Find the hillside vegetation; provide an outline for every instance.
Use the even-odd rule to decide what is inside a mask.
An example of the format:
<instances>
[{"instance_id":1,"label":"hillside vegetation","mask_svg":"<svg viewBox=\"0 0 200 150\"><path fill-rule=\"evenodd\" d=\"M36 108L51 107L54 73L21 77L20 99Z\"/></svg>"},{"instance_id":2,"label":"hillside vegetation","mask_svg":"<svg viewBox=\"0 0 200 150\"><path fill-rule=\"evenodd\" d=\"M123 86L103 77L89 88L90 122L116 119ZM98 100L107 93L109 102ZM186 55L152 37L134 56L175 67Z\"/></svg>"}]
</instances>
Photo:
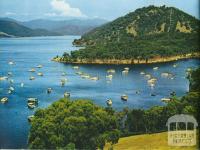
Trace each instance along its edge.
<instances>
[{"instance_id":1,"label":"hillside vegetation","mask_svg":"<svg viewBox=\"0 0 200 150\"><path fill-rule=\"evenodd\" d=\"M117 144L113 145L113 149L116 150L184 150L194 150L198 149L198 146L186 147L180 147L168 146L167 132L163 132L163 133L150 134L146 134L133 136L128 137L120 138ZM106 144L106 145L104 148L104 150L108 150L109 149L111 145L110 144Z\"/></svg>"},{"instance_id":2,"label":"hillside vegetation","mask_svg":"<svg viewBox=\"0 0 200 150\"><path fill-rule=\"evenodd\" d=\"M73 44L77 46L83 46L85 47L73 52L72 50L71 55L63 58L66 62L76 62L77 60L84 59L90 60L99 59L116 59L120 60L127 59L147 59L156 58L187 54L197 52L199 51L199 47L198 43L199 37L199 27L200 21L186 13L176 8L172 7L166 7L164 6L160 7L150 6L139 9L102 26L95 29L84 35L79 39L74 40Z\"/></svg>"},{"instance_id":3,"label":"hillside vegetation","mask_svg":"<svg viewBox=\"0 0 200 150\"><path fill-rule=\"evenodd\" d=\"M9 34L9 37L15 36L18 37L22 37L39 36L47 36L60 35L60 34L53 32L48 31L43 29L31 29L22 25L21 25L14 21L8 20L0 20L0 32L5 34L1 34L1 37L8 37Z\"/></svg>"}]
</instances>

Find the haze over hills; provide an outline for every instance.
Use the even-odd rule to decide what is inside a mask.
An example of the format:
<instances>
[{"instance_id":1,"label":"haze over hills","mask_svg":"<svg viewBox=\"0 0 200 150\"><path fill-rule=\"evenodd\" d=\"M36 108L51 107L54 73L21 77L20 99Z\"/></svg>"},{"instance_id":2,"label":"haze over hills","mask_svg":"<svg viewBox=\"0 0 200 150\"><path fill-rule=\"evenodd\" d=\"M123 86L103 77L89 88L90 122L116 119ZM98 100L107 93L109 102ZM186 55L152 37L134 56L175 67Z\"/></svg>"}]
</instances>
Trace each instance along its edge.
<instances>
[{"instance_id":1,"label":"haze over hills","mask_svg":"<svg viewBox=\"0 0 200 150\"><path fill-rule=\"evenodd\" d=\"M61 35L59 34L54 32L48 31L44 29L31 29L20 24L16 22L12 21L0 20L0 37L22 37L39 36L50 36Z\"/></svg>"},{"instance_id":2,"label":"haze over hills","mask_svg":"<svg viewBox=\"0 0 200 150\"><path fill-rule=\"evenodd\" d=\"M83 20L79 19L65 20L58 21L52 20L48 20L42 19L27 21L24 22L15 20L11 18L0 18L1 29L0 30L1 32L5 32L5 33L17 36L38 36L45 35L43 36L50 35L81 35L107 22L106 20L100 19L87 19ZM22 31L24 30L25 32Z\"/></svg>"},{"instance_id":3,"label":"haze over hills","mask_svg":"<svg viewBox=\"0 0 200 150\"><path fill-rule=\"evenodd\" d=\"M200 21L188 14L178 9L173 7L168 7L162 6L160 7L150 6L138 9L134 12L132 12L111 22L96 28L93 30L83 35L82 38L74 41L74 44L78 46L84 46L86 48L71 52L70 61L75 61L83 59L87 59L91 61L95 59L139 59L137 58L148 59L158 57L165 57L186 54L200 51L198 43L199 37L199 27ZM69 60L68 56L65 60Z\"/></svg>"}]
</instances>

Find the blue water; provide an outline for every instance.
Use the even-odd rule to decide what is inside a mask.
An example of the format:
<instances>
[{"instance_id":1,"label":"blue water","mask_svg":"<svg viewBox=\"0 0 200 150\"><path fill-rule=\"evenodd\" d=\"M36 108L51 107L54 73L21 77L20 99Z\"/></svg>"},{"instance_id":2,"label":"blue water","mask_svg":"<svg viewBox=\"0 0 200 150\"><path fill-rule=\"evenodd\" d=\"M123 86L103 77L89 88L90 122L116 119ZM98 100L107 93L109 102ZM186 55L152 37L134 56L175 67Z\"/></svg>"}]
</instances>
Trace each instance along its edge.
<instances>
[{"instance_id":1,"label":"blue water","mask_svg":"<svg viewBox=\"0 0 200 150\"><path fill-rule=\"evenodd\" d=\"M7 81L0 81L0 98L5 97L9 97L9 102L5 104L0 104L0 148L26 148L29 126L27 119L29 115L33 114L35 110L29 110L27 107L27 98L32 97L37 97L39 100L39 108L43 108L62 97L65 91L70 91L72 99L80 98L93 100L97 105L106 106L105 100L110 97L113 101L113 106L116 110L120 110L125 107L136 108L143 108L145 109L155 105L163 105L163 103L159 100L164 97L168 97L170 92L175 91L179 97L183 95L188 91L188 80L185 78L186 74L185 70L189 67L196 67L199 65L199 61L194 59L178 61L176 69L173 66L174 62L148 65L80 65L80 70L87 73L100 77L100 80L94 81L80 78L75 72L71 65L53 62L51 60L54 56L63 54L63 52L68 51L75 50L71 43L76 38L80 38L77 36L64 36L60 37L45 37L23 38L18 38L0 39L0 76L7 76L7 72L12 72L13 76ZM139 73L145 71L158 79L156 86L152 89L147 83L147 79ZM107 83L106 78L106 70L112 68L116 70L112 82ZM175 76L174 80L161 77L161 72L172 72ZM60 87L60 79L65 78L61 74L66 71L68 81L64 87ZM43 68L37 69L35 73L28 72L28 70L40 64L44 65ZM120 96L125 93L129 96L128 102L125 103L120 100ZM126 76L121 73L124 67L130 67L130 71ZM7 94L7 89L11 86L15 88L14 94ZM50 86L54 91L48 95L45 90ZM44 76L42 77L37 76L37 72L43 72ZM30 81L29 79L30 76L35 76L36 80ZM14 61L16 65L9 65L8 61ZM160 67L156 72L152 68L156 66ZM14 80L13 84L8 83L10 79ZM21 82L24 82L24 88L20 87ZM156 93L155 97L150 96L151 93ZM136 90L140 90L140 94L136 94Z\"/></svg>"}]
</instances>

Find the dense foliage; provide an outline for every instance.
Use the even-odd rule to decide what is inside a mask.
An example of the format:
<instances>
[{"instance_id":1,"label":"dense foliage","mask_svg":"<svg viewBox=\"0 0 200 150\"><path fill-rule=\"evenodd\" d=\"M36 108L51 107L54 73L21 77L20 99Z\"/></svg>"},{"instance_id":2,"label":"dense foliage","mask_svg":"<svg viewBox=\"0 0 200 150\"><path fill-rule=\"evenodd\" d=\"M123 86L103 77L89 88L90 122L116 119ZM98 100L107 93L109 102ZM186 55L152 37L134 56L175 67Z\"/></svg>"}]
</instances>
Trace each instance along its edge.
<instances>
[{"instance_id":1,"label":"dense foliage","mask_svg":"<svg viewBox=\"0 0 200 150\"><path fill-rule=\"evenodd\" d=\"M66 149L69 147L79 149L92 149L103 148L106 142L117 143L120 135L117 124L117 117L113 114L114 112L110 110L107 110L94 104L90 101L84 100L71 101L66 99L61 99L50 106L46 109L40 109L36 111L35 116L32 122L31 121L31 126L29 138L29 147L35 149L37 148L42 149L57 149L62 148Z\"/></svg>"},{"instance_id":2,"label":"dense foliage","mask_svg":"<svg viewBox=\"0 0 200 150\"><path fill-rule=\"evenodd\" d=\"M151 6L138 9L134 12L130 13L111 22L95 29L88 33L82 36L82 39L74 40L73 44L86 47L79 50L71 52L71 57L65 57L66 61L76 61L76 59L87 59L91 60L96 58L103 59L135 59L139 58L146 59L157 57L180 55L183 55L189 53L198 52L199 48L198 42L199 24L199 20L175 8L171 7L164 7L166 6L158 7Z\"/></svg>"}]
</instances>

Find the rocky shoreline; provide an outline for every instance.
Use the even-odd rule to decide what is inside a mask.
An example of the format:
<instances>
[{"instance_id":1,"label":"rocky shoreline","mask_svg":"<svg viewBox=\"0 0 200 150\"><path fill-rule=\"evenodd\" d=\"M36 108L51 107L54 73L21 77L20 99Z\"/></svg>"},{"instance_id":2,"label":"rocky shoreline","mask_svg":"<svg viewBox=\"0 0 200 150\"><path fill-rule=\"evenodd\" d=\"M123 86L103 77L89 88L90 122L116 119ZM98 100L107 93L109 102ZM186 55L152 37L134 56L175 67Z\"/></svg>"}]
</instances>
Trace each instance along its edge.
<instances>
[{"instance_id":1,"label":"rocky shoreline","mask_svg":"<svg viewBox=\"0 0 200 150\"><path fill-rule=\"evenodd\" d=\"M190 54L181 55L166 57L158 57L146 60L144 59L125 59L121 60L117 59L94 59L92 60L84 59L70 60L66 61L63 57L59 57L59 56L52 59L52 61L64 63L73 64L148 64L159 63L175 61L183 59L200 58L200 53L188 53Z\"/></svg>"}]
</instances>

